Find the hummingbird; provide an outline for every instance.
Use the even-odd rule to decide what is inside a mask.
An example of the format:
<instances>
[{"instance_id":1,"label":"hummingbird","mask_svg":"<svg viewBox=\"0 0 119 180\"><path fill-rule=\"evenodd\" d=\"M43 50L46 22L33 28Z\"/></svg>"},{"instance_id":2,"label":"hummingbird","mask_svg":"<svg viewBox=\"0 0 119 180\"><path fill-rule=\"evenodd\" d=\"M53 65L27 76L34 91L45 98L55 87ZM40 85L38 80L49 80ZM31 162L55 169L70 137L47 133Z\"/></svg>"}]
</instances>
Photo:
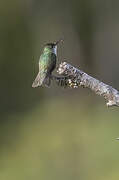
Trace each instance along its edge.
<instances>
[{"instance_id":1,"label":"hummingbird","mask_svg":"<svg viewBox=\"0 0 119 180\"><path fill-rule=\"evenodd\" d=\"M49 43L45 44L43 51L43 52L40 57L39 62L39 71L34 81L33 82L32 86L33 88L43 85L47 87L48 86L50 86L51 82L51 76L53 71L56 67L57 53L57 45L62 41L64 40L58 40L58 41L51 43Z\"/></svg>"}]
</instances>

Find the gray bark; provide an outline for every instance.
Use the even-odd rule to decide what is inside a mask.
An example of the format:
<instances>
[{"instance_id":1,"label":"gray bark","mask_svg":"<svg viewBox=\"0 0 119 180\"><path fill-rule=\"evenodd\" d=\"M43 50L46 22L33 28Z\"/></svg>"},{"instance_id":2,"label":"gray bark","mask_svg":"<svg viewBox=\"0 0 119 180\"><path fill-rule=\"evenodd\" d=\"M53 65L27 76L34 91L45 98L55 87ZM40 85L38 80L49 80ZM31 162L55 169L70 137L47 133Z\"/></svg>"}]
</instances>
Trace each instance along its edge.
<instances>
[{"instance_id":1,"label":"gray bark","mask_svg":"<svg viewBox=\"0 0 119 180\"><path fill-rule=\"evenodd\" d=\"M98 95L103 96L107 102L107 106L119 106L119 91L113 88L113 87L106 84L92 77L81 70L76 68L69 64L65 62L64 62L60 64L57 71L59 75L62 75L62 77L56 77L54 76L55 81L56 79L57 84L65 87L76 88L80 87L84 87L89 88Z\"/></svg>"}]
</instances>

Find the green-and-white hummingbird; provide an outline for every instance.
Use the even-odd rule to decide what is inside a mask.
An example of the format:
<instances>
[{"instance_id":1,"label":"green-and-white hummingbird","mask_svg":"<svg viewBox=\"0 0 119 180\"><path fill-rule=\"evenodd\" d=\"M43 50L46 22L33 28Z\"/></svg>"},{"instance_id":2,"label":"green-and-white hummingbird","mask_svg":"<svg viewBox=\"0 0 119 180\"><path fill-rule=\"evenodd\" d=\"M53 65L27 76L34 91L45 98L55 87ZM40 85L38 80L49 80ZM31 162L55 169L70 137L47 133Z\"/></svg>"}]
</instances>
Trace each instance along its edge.
<instances>
[{"instance_id":1,"label":"green-and-white hummingbird","mask_svg":"<svg viewBox=\"0 0 119 180\"><path fill-rule=\"evenodd\" d=\"M39 71L37 75L35 80L34 81L32 85L33 88L34 86L34 88L42 85L49 86L51 81L50 78L52 72L55 68L56 67L57 51L57 45L63 40L59 40L59 41L52 43L47 43L44 47L43 52L40 57L39 62Z\"/></svg>"}]
</instances>

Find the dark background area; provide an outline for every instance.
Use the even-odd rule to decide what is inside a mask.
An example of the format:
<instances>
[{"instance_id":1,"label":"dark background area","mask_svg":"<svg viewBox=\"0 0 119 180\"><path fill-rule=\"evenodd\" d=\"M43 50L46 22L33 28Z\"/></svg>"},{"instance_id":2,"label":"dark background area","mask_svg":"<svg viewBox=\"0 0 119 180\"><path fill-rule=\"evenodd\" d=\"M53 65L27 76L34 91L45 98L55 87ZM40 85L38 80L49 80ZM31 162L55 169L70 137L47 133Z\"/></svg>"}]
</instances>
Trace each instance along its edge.
<instances>
[{"instance_id":1,"label":"dark background area","mask_svg":"<svg viewBox=\"0 0 119 180\"><path fill-rule=\"evenodd\" d=\"M60 44L58 48L58 64L62 61L66 61L81 69L91 75L118 89L119 89L119 69L118 71L119 62L119 2L110 0L84 0L62 0L58 1L54 0L27 0L15 1L17 0L5 1L1 0L0 3L0 180L30 180L34 179L51 180L59 179L66 180L96 180L115 180L119 178L119 143L115 139L119 134L119 112L118 108L106 108L103 98L97 96L87 89L65 89L52 85L51 88L39 88L33 89L31 85L38 71L38 60L45 43L54 41L63 38L65 43Z\"/></svg>"}]
</instances>

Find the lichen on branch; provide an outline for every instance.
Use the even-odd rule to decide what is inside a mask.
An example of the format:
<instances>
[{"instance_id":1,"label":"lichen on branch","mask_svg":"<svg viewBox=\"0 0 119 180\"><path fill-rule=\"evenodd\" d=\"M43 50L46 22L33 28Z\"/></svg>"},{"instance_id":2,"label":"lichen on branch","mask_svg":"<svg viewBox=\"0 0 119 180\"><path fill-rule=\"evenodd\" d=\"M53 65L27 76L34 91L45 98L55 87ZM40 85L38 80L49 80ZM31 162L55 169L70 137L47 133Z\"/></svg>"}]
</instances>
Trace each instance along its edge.
<instances>
[{"instance_id":1,"label":"lichen on branch","mask_svg":"<svg viewBox=\"0 0 119 180\"><path fill-rule=\"evenodd\" d=\"M66 87L73 88L84 87L89 88L93 91L98 95L103 96L107 102L107 106L119 106L119 91L113 88L113 87L106 84L92 77L81 70L76 68L73 66L65 62L64 62L60 64L57 71L59 75L63 75L61 77L53 76L53 78L59 86L60 85Z\"/></svg>"}]
</instances>

